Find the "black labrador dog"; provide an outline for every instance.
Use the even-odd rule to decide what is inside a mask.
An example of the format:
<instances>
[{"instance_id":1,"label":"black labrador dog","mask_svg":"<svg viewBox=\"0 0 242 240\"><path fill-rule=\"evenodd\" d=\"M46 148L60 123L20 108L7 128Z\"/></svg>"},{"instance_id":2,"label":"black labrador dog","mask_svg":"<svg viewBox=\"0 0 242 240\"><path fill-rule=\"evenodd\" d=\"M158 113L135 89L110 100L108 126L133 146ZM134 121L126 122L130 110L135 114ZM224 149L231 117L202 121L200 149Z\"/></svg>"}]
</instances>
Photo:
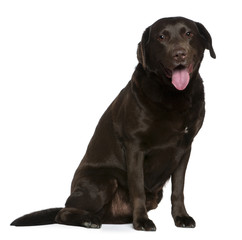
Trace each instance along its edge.
<instances>
[{"instance_id":1,"label":"black labrador dog","mask_svg":"<svg viewBox=\"0 0 242 240\"><path fill-rule=\"evenodd\" d=\"M202 24L182 17L173 17L159 20L146 29L138 46L137 54L139 62L134 72L131 80L111 104L100 119L83 159L75 173L71 188L71 194L67 200L64 208L53 208L28 214L15 220L11 225L20 226L38 225L56 223L94 228L100 228L102 223L120 224L133 222L134 229L152 231L156 230L155 224L148 217L147 212L157 207L162 198L163 186L170 177L172 182L172 215L177 227L195 227L195 221L186 211L183 194L185 173L191 150L192 142L202 125L205 113L204 91L203 82L199 74L199 69L204 53L204 49L208 49L212 58L216 57L212 44L212 40L210 34Z\"/></svg>"}]
</instances>

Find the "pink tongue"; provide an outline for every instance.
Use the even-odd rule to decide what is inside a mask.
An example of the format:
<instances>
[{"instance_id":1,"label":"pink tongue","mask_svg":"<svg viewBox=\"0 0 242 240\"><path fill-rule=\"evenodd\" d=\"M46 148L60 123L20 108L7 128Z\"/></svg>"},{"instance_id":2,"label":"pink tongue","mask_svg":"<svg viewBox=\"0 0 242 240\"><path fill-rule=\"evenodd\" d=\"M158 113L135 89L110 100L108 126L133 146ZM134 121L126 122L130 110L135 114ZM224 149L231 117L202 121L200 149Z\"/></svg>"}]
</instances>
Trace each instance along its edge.
<instances>
[{"instance_id":1,"label":"pink tongue","mask_svg":"<svg viewBox=\"0 0 242 240\"><path fill-rule=\"evenodd\" d=\"M190 78L189 74L188 69L180 69L178 70L179 69L172 71L172 83L176 88L176 89L180 90L184 90L187 86L189 82Z\"/></svg>"}]
</instances>

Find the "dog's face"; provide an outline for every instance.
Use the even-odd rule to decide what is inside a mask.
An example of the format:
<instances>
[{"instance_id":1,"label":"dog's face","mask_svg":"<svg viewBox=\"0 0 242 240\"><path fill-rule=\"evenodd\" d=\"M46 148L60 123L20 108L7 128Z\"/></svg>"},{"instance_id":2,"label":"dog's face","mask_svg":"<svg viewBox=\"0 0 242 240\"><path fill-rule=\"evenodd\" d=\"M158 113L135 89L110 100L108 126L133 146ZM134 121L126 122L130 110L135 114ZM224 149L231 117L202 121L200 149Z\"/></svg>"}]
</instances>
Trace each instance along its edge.
<instances>
[{"instance_id":1,"label":"dog's face","mask_svg":"<svg viewBox=\"0 0 242 240\"><path fill-rule=\"evenodd\" d=\"M184 90L190 82L190 80L197 72L203 57L204 49L209 49L211 57L215 58L216 56L212 46L211 36L203 25L181 17L175 17L173 18L167 18L161 19L154 23L153 25L146 29L139 44L137 53L139 62L143 65L144 68L155 73L167 84L172 84L178 90Z\"/></svg>"}]
</instances>

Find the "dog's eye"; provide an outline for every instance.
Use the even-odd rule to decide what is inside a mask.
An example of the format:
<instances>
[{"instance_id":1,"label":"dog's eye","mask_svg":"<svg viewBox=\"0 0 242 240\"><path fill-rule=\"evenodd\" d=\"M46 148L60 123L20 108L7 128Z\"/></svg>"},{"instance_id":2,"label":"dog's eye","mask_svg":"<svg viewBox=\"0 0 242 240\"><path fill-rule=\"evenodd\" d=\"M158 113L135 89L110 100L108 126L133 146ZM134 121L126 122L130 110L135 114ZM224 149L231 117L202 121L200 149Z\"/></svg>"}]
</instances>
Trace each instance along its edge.
<instances>
[{"instance_id":1,"label":"dog's eye","mask_svg":"<svg viewBox=\"0 0 242 240\"><path fill-rule=\"evenodd\" d=\"M193 36L192 32L189 31L185 33L186 37L191 38Z\"/></svg>"},{"instance_id":2,"label":"dog's eye","mask_svg":"<svg viewBox=\"0 0 242 240\"><path fill-rule=\"evenodd\" d=\"M159 37L159 40L164 40L165 39L165 35L161 34Z\"/></svg>"}]
</instances>

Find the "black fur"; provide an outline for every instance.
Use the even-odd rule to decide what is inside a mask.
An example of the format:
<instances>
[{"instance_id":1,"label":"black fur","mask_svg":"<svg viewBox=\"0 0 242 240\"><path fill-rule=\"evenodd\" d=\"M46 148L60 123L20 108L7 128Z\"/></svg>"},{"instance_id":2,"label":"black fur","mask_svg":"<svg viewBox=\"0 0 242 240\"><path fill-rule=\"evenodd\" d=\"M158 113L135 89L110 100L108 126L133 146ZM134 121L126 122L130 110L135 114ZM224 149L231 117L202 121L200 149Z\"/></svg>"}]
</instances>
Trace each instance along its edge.
<instances>
[{"instance_id":1,"label":"black fur","mask_svg":"<svg viewBox=\"0 0 242 240\"><path fill-rule=\"evenodd\" d=\"M215 53L213 49L211 36L202 24L180 17L160 19L145 30L141 41L138 45L137 53L139 62L134 72L131 80L111 104L100 119L94 134L89 144L85 155L76 171L72 182L71 193L66 202L65 209L58 208L46 210L26 215L14 221L11 225L22 226L56 223L94 228L99 228L102 223L128 223L133 222L134 229L141 230L154 231L157 227L148 217L148 211L157 207L161 199L165 182L171 177L172 185L172 214L176 227L195 227L195 220L187 213L184 203L183 189L186 169L190 154L192 142L202 125L205 113L204 89L202 80L199 74L199 69L205 49L209 49L211 57L215 58ZM176 86L172 80L174 73L189 74L189 83L182 88ZM110 91L109 87L104 91Z\"/></svg>"},{"instance_id":2,"label":"black fur","mask_svg":"<svg viewBox=\"0 0 242 240\"><path fill-rule=\"evenodd\" d=\"M10 224L13 226L27 226L42 225L51 224L55 223L55 218L58 213L62 208L53 208L49 209L35 212L28 214L27 214L15 220Z\"/></svg>"}]
</instances>

